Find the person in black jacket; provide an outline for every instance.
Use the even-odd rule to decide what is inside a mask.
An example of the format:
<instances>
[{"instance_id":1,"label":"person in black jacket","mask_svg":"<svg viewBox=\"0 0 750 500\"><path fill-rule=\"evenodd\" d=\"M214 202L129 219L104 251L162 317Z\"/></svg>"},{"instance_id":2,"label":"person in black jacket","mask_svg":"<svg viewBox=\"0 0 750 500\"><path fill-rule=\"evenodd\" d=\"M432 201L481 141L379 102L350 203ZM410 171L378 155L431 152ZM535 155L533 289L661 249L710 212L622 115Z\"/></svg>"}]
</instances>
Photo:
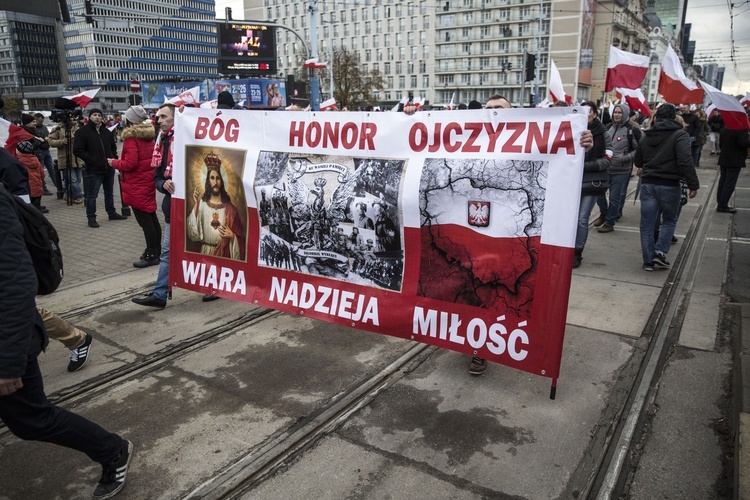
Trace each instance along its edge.
<instances>
[{"instance_id":1,"label":"person in black jacket","mask_svg":"<svg viewBox=\"0 0 750 500\"><path fill-rule=\"evenodd\" d=\"M605 192L609 184L609 177L608 170L611 164L612 152L611 140L599 118L599 111L597 105L591 101L586 101L581 105L590 107L588 122L588 129L593 135L593 147L587 151L584 160L584 167L581 198L578 217L578 225L576 235L573 268L578 268L582 262L582 255L587 239L589 227L589 219L593 208L596 204L598 197Z\"/></svg>"},{"instance_id":2,"label":"person in black jacket","mask_svg":"<svg viewBox=\"0 0 750 500\"><path fill-rule=\"evenodd\" d=\"M719 155L720 176L717 191L717 212L730 213L735 213L737 210L729 206L729 201L735 189L741 168L745 168L745 163L747 156L747 151L750 146L750 131L746 129L744 130L736 130L724 128L720 134L721 151Z\"/></svg>"},{"instance_id":3,"label":"person in black jacket","mask_svg":"<svg viewBox=\"0 0 750 500\"><path fill-rule=\"evenodd\" d=\"M98 229L99 225L96 220L96 202L101 186L104 190L105 208L111 220L123 220L127 218L115 211L113 194L115 171L107 162L107 158L118 158L114 136L102 122L102 111L94 108L89 111L89 122L84 126L79 128L75 134L74 141L74 155L84 162L86 174L86 197L85 204L89 227Z\"/></svg>"},{"instance_id":4,"label":"person in black jacket","mask_svg":"<svg viewBox=\"0 0 750 500\"><path fill-rule=\"evenodd\" d=\"M644 132L644 136L639 143L634 160L638 175L641 176L641 210L640 233L644 270L652 271L656 268L670 268L666 256L669 250L679 214L681 193L680 180L684 179L687 183L690 198L694 198L699 188L699 184L692 158L690 137L676 120L676 108L670 104L663 104L657 110L654 117L654 125ZM654 243L655 226L660 213L662 214L662 223L658 238Z\"/></svg>"},{"instance_id":5,"label":"person in black jacket","mask_svg":"<svg viewBox=\"0 0 750 500\"><path fill-rule=\"evenodd\" d=\"M709 139L711 143L711 151L710 155L714 156L720 153L720 134L724 127L724 123L723 118L718 109L714 109L711 114L708 120L708 124L710 128L710 132Z\"/></svg>"},{"instance_id":6,"label":"person in black jacket","mask_svg":"<svg viewBox=\"0 0 750 500\"><path fill-rule=\"evenodd\" d=\"M37 357L46 347L48 340L42 319L36 308L37 279L31 258L24 242L22 225L12 196L0 182L0 215L4 222L0 226L0 286L0 337L0 418L10 431L21 439L48 442L81 451L103 466L102 477L94 492L93 499L110 498L123 488L132 452L132 443L80 416L51 404L44 393L42 376Z\"/></svg>"}]
</instances>

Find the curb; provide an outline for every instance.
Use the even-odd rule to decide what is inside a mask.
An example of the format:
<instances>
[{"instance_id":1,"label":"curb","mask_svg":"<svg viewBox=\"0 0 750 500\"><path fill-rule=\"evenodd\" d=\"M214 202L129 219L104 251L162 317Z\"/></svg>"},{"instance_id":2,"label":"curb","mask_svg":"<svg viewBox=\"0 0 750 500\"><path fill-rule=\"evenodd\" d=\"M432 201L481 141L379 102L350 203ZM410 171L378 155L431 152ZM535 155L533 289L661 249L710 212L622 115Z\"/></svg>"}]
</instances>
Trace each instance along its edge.
<instances>
[{"instance_id":1,"label":"curb","mask_svg":"<svg viewBox=\"0 0 750 500\"><path fill-rule=\"evenodd\" d=\"M734 467L735 499L742 500L750 499L750 305L740 305L741 315L738 336L736 340L736 351L734 365L734 411L735 455ZM747 326L748 332L743 331Z\"/></svg>"}]
</instances>

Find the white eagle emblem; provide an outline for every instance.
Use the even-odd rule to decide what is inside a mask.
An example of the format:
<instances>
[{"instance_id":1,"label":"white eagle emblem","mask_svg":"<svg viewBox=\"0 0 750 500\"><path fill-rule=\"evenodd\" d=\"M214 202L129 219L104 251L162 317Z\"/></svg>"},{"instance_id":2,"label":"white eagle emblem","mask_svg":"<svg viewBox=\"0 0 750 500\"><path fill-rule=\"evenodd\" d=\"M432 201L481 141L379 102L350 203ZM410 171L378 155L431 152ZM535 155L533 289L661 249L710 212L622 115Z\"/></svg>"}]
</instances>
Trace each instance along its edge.
<instances>
[{"instance_id":1,"label":"white eagle emblem","mask_svg":"<svg viewBox=\"0 0 750 500\"><path fill-rule=\"evenodd\" d=\"M468 201L468 223L473 226L480 227L486 227L489 225L490 215L490 202L476 201Z\"/></svg>"}]
</instances>

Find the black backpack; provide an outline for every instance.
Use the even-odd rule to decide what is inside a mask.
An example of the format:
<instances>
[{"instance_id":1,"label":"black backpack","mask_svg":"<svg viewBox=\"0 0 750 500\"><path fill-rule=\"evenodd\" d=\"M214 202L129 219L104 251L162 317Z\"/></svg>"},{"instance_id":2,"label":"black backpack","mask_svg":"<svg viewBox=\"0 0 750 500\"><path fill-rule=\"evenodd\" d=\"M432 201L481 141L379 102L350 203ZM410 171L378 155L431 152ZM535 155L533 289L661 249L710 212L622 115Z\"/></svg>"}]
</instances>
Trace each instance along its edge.
<instances>
[{"instance_id":1,"label":"black backpack","mask_svg":"<svg viewBox=\"0 0 750 500\"><path fill-rule=\"evenodd\" d=\"M63 278L63 264L62 255L59 245L59 235L53 226L37 208L27 203L17 196L12 196L15 200L19 218L24 230L24 240L31 257L38 280L38 294L43 295L51 294L57 289Z\"/></svg>"}]
</instances>

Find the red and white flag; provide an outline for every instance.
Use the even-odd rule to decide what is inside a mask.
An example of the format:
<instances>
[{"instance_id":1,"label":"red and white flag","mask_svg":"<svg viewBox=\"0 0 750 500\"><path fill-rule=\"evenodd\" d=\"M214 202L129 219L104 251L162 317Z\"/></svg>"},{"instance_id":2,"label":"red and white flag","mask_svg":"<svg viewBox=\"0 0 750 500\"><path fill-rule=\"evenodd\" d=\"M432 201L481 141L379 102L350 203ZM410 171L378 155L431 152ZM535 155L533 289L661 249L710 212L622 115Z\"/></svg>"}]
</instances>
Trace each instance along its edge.
<instances>
[{"instance_id":1,"label":"red and white flag","mask_svg":"<svg viewBox=\"0 0 750 500\"><path fill-rule=\"evenodd\" d=\"M611 45L607 69L605 84L605 92L609 92L617 87L624 88L639 88L641 85L649 69L649 57L620 50Z\"/></svg>"},{"instance_id":2,"label":"red and white flag","mask_svg":"<svg viewBox=\"0 0 750 500\"><path fill-rule=\"evenodd\" d=\"M622 101L624 100L629 107L633 110L637 110L649 118L652 114L647 101L643 93L640 88L636 89L628 89L618 88L616 92L618 97Z\"/></svg>"},{"instance_id":3,"label":"red and white flag","mask_svg":"<svg viewBox=\"0 0 750 500\"><path fill-rule=\"evenodd\" d=\"M70 100L81 106L82 109L86 107L94 98L100 89L98 88L96 89L90 90L71 96L63 96L63 98Z\"/></svg>"},{"instance_id":4,"label":"red and white flag","mask_svg":"<svg viewBox=\"0 0 750 500\"><path fill-rule=\"evenodd\" d=\"M165 98L165 103L169 103L173 104L178 107L185 104L192 104L197 105L200 101L200 86L195 86L180 94L169 99Z\"/></svg>"},{"instance_id":5,"label":"red and white flag","mask_svg":"<svg viewBox=\"0 0 750 500\"><path fill-rule=\"evenodd\" d=\"M15 149L16 143L27 140L31 140L35 138L34 134L30 133L22 127L14 124L0 117L0 144L2 144L5 149L15 157L16 154Z\"/></svg>"},{"instance_id":6,"label":"red and white flag","mask_svg":"<svg viewBox=\"0 0 750 500\"><path fill-rule=\"evenodd\" d=\"M217 107L217 98L213 100L207 101L200 104L199 108L210 109L216 109Z\"/></svg>"},{"instance_id":7,"label":"red and white flag","mask_svg":"<svg viewBox=\"0 0 750 500\"><path fill-rule=\"evenodd\" d=\"M330 98L320 104L320 110L323 111L332 110L330 111L338 110L337 104L335 98Z\"/></svg>"},{"instance_id":8,"label":"red and white flag","mask_svg":"<svg viewBox=\"0 0 750 500\"><path fill-rule=\"evenodd\" d=\"M746 92L746 93L745 97L741 100L740 99L740 104L745 107L750 106L750 92Z\"/></svg>"},{"instance_id":9,"label":"red and white flag","mask_svg":"<svg viewBox=\"0 0 750 500\"><path fill-rule=\"evenodd\" d=\"M303 65L304 68L317 69L323 69L327 67L327 63L325 62L321 62L316 58L312 58L307 60L306 60Z\"/></svg>"},{"instance_id":10,"label":"red and white flag","mask_svg":"<svg viewBox=\"0 0 750 500\"><path fill-rule=\"evenodd\" d=\"M702 104L704 97L704 91L698 84L686 77L681 64L677 55L670 45L668 47L664 59L660 78L659 82L658 91L663 97L666 102L674 104L688 104L692 103L697 104Z\"/></svg>"},{"instance_id":11,"label":"red and white flag","mask_svg":"<svg viewBox=\"0 0 750 500\"><path fill-rule=\"evenodd\" d=\"M750 129L750 122L744 108L736 98L730 95L724 93L704 82L700 82L701 87L702 86L709 98L719 111L724 121L724 125L727 129L740 130Z\"/></svg>"},{"instance_id":12,"label":"red and white flag","mask_svg":"<svg viewBox=\"0 0 750 500\"><path fill-rule=\"evenodd\" d=\"M392 111L398 111L399 105L404 105L404 106L408 104L409 100L408 96L404 96L391 110Z\"/></svg>"},{"instance_id":13,"label":"red and white flag","mask_svg":"<svg viewBox=\"0 0 750 500\"><path fill-rule=\"evenodd\" d=\"M455 92L453 92L451 99L446 109L451 110L453 110L455 106L454 102L455 98Z\"/></svg>"},{"instance_id":14,"label":"red and white flag","mask_svg":"<svg viewBox=\"0 0 750 500\"><path fill-rule=\"evenodd\" d=\"M550 99L553 104L559 101L564 101L570 103L571 97L566 94L564 90L560 74L553 60L550 58L550 67L548 88L548 92L550 96Z\"/></svg>"}]
</instances>

